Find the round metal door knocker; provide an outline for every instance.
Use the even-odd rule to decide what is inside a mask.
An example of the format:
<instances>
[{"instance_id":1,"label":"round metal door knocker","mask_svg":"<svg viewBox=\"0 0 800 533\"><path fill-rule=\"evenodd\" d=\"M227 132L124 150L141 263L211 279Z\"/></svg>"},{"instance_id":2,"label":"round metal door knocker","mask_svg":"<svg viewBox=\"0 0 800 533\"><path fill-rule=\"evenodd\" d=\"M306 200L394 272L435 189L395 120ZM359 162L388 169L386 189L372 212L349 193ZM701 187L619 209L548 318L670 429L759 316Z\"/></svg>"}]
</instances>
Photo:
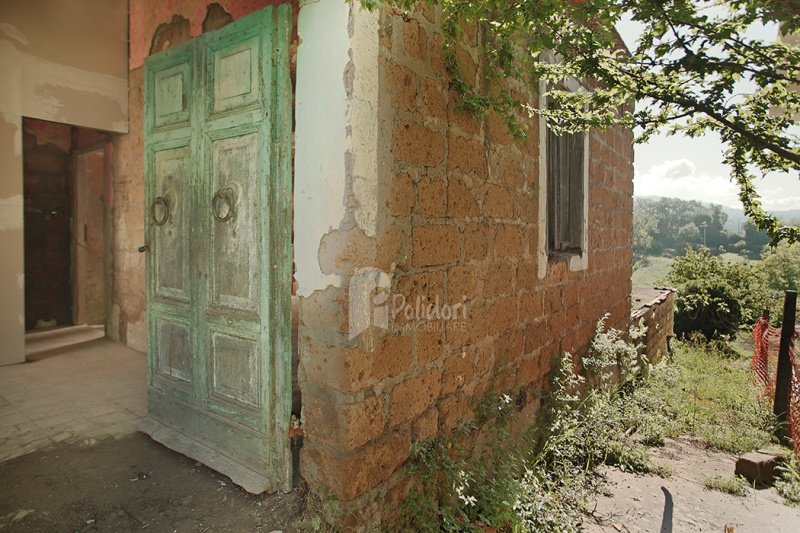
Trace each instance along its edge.
<instances>
[{"instance_id":1,"label":"round metal door knocker","mask_svg":"<svg viewBox=\"0 0 800 533\"><path fill-rule=\"evenodd\" d=\"M235 202L236 204L235 193L231 187L227 187L217 191L212 199L211 205L212 209L212 213L215 219L220 222L226 222L235 217ZM223 213L223 205L226 207Z\"/></svg>"},{"instance_id":2,"label":"round metal door knocker","mask_svg":"<svg viewBox=\"0 0 800 533\"><path fill-rule=\"evenodd\" d=\"M168 198L160 196L154 198L151 204L151 215L154 226L161 226L166 223L170 216L170 203ZM158 217L159 207L163 213L162 217Z\"/></svg>"}]
</instances>

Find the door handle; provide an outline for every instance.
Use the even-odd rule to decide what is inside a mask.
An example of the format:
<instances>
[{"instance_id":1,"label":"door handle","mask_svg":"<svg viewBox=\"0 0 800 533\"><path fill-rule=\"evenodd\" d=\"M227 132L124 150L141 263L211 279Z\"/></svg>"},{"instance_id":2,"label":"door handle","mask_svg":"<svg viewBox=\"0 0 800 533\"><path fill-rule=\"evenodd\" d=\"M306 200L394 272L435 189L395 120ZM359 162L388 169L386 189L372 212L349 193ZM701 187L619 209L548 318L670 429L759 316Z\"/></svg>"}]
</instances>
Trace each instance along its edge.
<instances>
[{"instance_id":1,"label":"door handle","mask_svg":"<svg viewBox=\"0 0 800 533\"><path fill-rule=\"evenodd\" d=\"M149 245L145 244L146 245L143 245L138 248L138 252L142 253L151 251L150 250Z\"/></svg>"},{"instance_id":2,"label":"door handle","mask_svg":"<svg viewBox=\"0 0 800 533\"><path fill-rule=\"evenodd\" d=\"M150 210L152 219L154 225L160 226L166 223L170 216L170 203L167 197L158 196L153 199ZM163 210L163 217L158 217L158 210L160 206Z\"/></svg>"},{"instance_id":3,"label":"door handle","mask_svg":"<svg viewBox=\"0 0 800 533\"><path fill-rule=\"evenodd\" d=\"M212 198L211 205L212 214L215 219L220 222L227 222L235 217L235 202L236 204L235 193L231 187L226 187L217 191ZM221 208L224 203L226 209L223 215Z\"/></svg>"}]
</instances>

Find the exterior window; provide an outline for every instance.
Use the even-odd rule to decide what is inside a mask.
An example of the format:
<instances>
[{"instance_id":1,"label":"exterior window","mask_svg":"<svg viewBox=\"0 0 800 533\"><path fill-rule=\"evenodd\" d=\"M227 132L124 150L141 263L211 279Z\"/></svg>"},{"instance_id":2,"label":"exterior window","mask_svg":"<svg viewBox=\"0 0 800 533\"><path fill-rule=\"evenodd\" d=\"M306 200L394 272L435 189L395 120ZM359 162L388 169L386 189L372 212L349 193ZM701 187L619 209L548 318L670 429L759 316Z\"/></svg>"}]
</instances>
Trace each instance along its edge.
<instances>
[{"instance_id":1,"label":"exterior window","mask_svg":"<svg viewBox=\"0 0 800 533\"><path fill-rule=\"evenodd\" d=\"M548 250L558 253L582 254L584 245L584 167L585 133L581 132L557 136L547 127L546 151L547 177L547 226Z\"/></svg>"}]
</instances>

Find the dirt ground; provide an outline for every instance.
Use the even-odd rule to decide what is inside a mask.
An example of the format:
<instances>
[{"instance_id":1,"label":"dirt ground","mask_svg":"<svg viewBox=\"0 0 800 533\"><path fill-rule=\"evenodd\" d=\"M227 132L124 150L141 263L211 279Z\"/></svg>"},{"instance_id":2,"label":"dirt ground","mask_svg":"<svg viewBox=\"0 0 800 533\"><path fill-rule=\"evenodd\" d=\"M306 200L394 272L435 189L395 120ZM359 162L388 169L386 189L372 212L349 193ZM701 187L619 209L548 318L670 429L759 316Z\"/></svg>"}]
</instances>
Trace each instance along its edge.
<instances>
[{"instance_id":1,"label":"dirt ground","mask_svg":"<svg viewBox=\"0 0 800 533\"><path fill-rule=\"evenodd\" d=\"M730 454L705 449L688 440L669 440L664 447L652 449L654 460L671 468L673 473L666 479L653 475L638 475L613 469L606 470L608 481L607 493L598 497L593 504L595 523L587 524L586 531L590 533L643 532L660 532L664 533L696 531L723 532L726 525L732 526L735 533L794 533L800 531L800 509L785 505L773 487L758 490L750 489L747 497L738 497L706 489L703 483L706 478L716 474L728 477L733 476L736 457Z\"/></svg>"},{"instance_id":2,"label":"dirt ground","mask_svg":"<svg viewBox=\"0 0 800 533\"><path fill-rule=\"evenodd\" d=\"M86 440L31 453L0 464L0 530L26 532L153 531L160 532L261 531L292 530L303 505L302 491L298 489L288 494L254 496L233 485L229 479L156 443L143 434L137 433L120 439Z\"/></svg>"},{"instance_id":3,"label":"dirt ground","mask_svg":"<svg viewBox=\"0 0 800 533\"><path fill-rule=\"evenodd\" d=\"M287 494L252 496L231 483L229 479L137 433L120 439L86 440L31 453L0 464L0 531L88 532L92 531L223 532L291 532L304 529L298 521L305 505L301 488ZM672 476L639 475L608 469L605 473L609 481L606 494L598 496L591 506L595 510L584 525L587 533L723 531L726 524L733 525L735 533L764 532L800 532L800 509L785 505L774 489L751 490L748 496L742 498L704 489L703 479L714 474L732 476L735 459L733 455L704 449L688 440L668 440L665 447L653 449L654 460L672 469Z\"/></svg>"}]
</instances>

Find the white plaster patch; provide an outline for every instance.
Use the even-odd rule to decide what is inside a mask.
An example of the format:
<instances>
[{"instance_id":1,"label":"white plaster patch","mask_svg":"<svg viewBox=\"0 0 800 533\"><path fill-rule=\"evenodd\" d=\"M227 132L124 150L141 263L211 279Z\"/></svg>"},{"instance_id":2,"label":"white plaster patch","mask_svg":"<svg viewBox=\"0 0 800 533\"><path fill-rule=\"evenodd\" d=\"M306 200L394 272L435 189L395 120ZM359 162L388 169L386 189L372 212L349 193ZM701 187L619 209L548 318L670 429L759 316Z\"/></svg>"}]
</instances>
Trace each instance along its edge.
<instances>
[{"instance_id":1,"label":"white plaster patch","mask_svg":"<svg viewBox=\"0 0 800 533\"><path fill-rule=\"evenodd\" d=\"M321 0L317 2L302 4L298 18L298 30L300 41L297 53L296 95L295 106L296 127L294 217L294 253L299 296L306 297L331 285L341 286L340 276L322 274L318 256L321 239L331 230L339 227L345 215L345 189L346 183L345 164L347 113L347 97L344 81L344 73L349 61L350 41L348 31L349 4L338 0Z\"/></svg>"},{"instance_id":2,"label":"white plaster patch","mask_svg":"<svg viewBox=\"0 0 800 533\"><path fill-rule=\"evenodd\" d=\"M348 111L351 135L348 139L348 149L353 155L353 193L358 204L355 210L355 220L358 227L367 235L373 237L377 234L377 224L379 205L378 146L379 52L379 15L377 11L372 12L353 6L354 39L352 52L354 68L353 95Z\"/></svg>"},{"instance_id":3,"label":"white plaster patch","mask_svg":"<svg viewBox=\"0 0 800 533\"><path fill-rule=\"evenodd\" d=\"M17 195L5 198L0 198L0 230L7 230L22 229L23 225L23 199L22 195Z\"/></svg>"},{"instance_id":4,"label":"white plaster patch","mask_svg":"<svg viewBox=\"0 0 800 533\"><path fill-rule=\"evenodd\" d=\"M22 157L22 140L21 129L22 117L17 114L6 112L0 112L0 115L5 123L12 126L14 130L13 149L14 156Z\"/></svg>"},{"instance_id":5,"label":"white plaster patch","mask_svg":"<svg viewBox=\"0 0 800 533\"><path fill-rule=\"evenodd\" d=\"M28 46L29 42L27 38L19 29L12 25L8 23L0 23L0 31L6 35L10 38L18 42L24 46Z\"/></svg>"},{"instance_id":6,"label":"white plaster patch","mask_svg":"<svg viewBox=\"0 0 800 533\"><path fill-rule=\"evenodd\" d=\"M541 280L546 276L548 259L547 246L547 176L546 163L543 156L546 154L546 119L540 112L538 121L539 133L539 157L537 162L539 171L538 176L538 237L537 258L538 276ZM544 82L540 80L539 87L539 95L543 95L546 90L546 86ZM545 103L540 99L540 107Z\"/></svg>"}]
</instances>

